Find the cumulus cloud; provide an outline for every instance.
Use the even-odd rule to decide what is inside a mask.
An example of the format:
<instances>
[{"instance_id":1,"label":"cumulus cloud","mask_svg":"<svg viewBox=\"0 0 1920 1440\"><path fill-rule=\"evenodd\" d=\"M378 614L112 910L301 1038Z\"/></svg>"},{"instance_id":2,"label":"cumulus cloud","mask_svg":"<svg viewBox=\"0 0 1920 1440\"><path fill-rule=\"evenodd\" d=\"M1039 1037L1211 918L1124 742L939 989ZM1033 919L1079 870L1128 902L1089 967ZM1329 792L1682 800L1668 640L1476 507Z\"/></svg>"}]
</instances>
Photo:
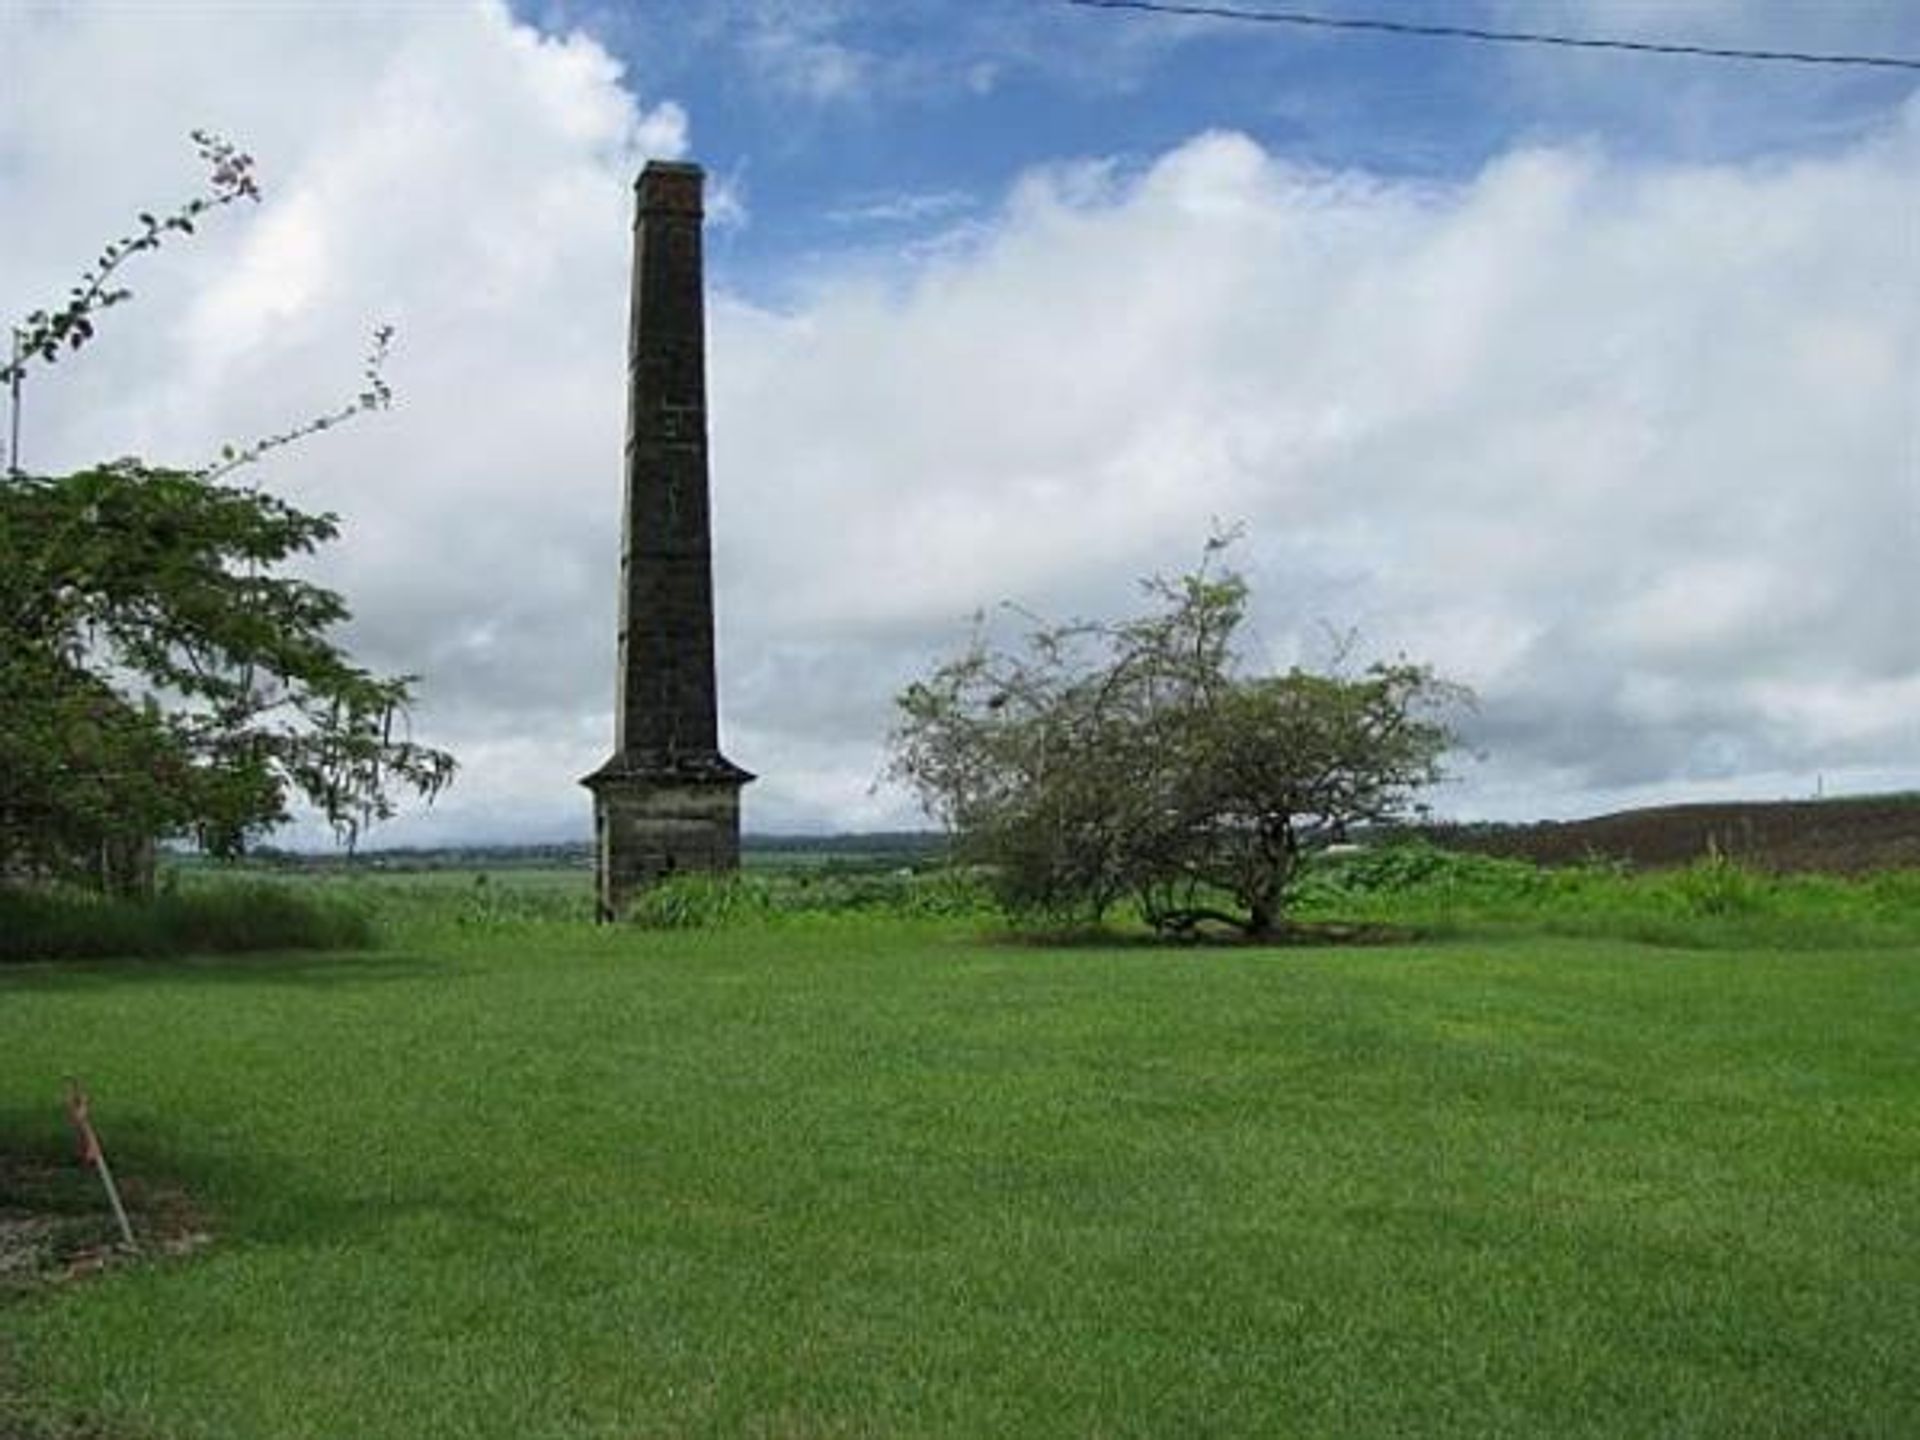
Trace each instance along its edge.
<instances>
[{"instance_id":1,"label":"cumulus cloud","mask_svg":"<svg viewBox=\"0 0 1920 1440\"><path fill-rule=\"evenodd\" d=\"M1588 148L1516 151L1456 187L1302 170L1229 132L1197 137L1134 175L1084 165L1032 175L1016 188L987 242L919 269L846 276L790 315L722 308L717 416L728 506L742 516L727 552L732 590L781 597L740 687L758 705L793 687L774 658L787 636L840 636L847 675L910 671L911 636L961 630L971 607L1012 596L1051 612L1125 603L1127 577L1190 563L1212 517L1247 521L1260 647L1276 664L1325 652L1323 629L1357 627L1371 651L1425 656L1482 692L1472 737L1488 755L1447 803L1536 814L1738 780L1811 785L1814 772L1920 766L1920 731L1901 701L1920 669L1910 553L1920 533L1913 398L1920 357L1912 232L1916 127L1912 111L1865 142L1822 157L1718 167L1628 167ZM828 723L864 740L883 726L878 696L865 725L839 712Z\"/></svg>"},{"instance_id":2,"label":"cumulus cloud","mask_svg":"<svg viewBox=\"0 0 1920 1440\"><path fill-rule=\"evenodd\" d=\"M188 9L152 27L117 9L32 12L9 19L29 83L0 107L7 213L36 215L36 225L6 227L7 304L20 312L61 293L77 268L136 210L191 191L196 181L186 130L210 123L255 153L266 195L256 212L223 215L130 274L137 299L109 316L94 347L28 385L23 457L45 469L127 451L195 463L231 440L272 432L353 392L369 327L394 322L396 409L282 453L261 479L305 505L339 511L347 539L316 566L355 603L354 648L372 665L424 675L418 730L463 754L465 779L424 834L472 822L506 834L581 827L571 782L603 744L613 572L631 178L645 158L684 155L688 119L671 100L641 104L624 85L620 65L582 35L546 36L514 21L502 4L438 7L348 6L247 15ZM122 97L109 112L98 101L103 76ZM547 804L505 805L544 788Z\"/></svg>"},{"instance_id":3,"label":"cumulus cloud","mask_svg":"<svg viewBox=\"0 0 1920 1440\"><path fill-rule=\"evenodd\" d=\"M874 788L893 692L964 638L970 614L1008 598L1053 615L1119 610L1140 575L1190 564L1214 521L1246 523L1239 559L1256 587L1253 659L1324 659L1330 633L1358 630L1363 653L1421 656L1480 690L1475 762L1443 802L1458 813L1563 814L1624 798L1920 781L1916 411L1920 321L1914 241L1920 106L1814 155L1704 166L1634 162L1593 147L1522 147L1450 185L1304 168L1234 132L1199 134L1143 165L1074 156L1027 174L943 245L851 257L780 309L717 293L709 318L723 725L730 754L765 777L747 793L755 829L896 824L913 818L902 797ZM268 198L151 264L92 350L29 388L26 461L48 467L129 451L187 460L299 417L353 386L367 325L395 321L397 409L299 448L260 478L304 503L340 511L346 536L320 566L355 602L354 644L371 664L424 674L418 730L464 755L462 781L432 814L390 827L389 841L583 835L588 803L575 784L609 745L631 181L645 156L685 156L700 122L666 97L639 98L599 44L518 25L498 3L170 14L160 30L122 10L33 12L6 22L34 63L0 106L0 198L37 223L0 232L6 305L21 312L55 295L123 216L193 183L185 130L213 123L257 153Z\"/></svg>"}]
</instances>

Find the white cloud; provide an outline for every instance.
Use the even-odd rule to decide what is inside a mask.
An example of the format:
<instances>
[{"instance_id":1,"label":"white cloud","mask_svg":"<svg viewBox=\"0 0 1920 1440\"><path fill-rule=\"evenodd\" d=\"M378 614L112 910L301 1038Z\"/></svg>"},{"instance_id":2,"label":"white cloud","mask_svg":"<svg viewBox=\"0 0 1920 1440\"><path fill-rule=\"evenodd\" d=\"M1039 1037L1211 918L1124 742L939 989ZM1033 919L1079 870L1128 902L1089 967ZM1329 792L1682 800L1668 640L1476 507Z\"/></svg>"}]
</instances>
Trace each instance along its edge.
<instances>
[{"instance_id":1,"label":"white cloud","mask_svg":"<svg viewBox=\"0 0 1920 1440\"><path fill-rule=\"evenodd\" d=\"M972 206L975 198L963 190L944 189L939 190L868 196L828 211L826 218L836 224L846 225L885 224L912 224L945 219Z\"/></svg>"},{"instance_id":2,"label":"white cloud","mask_svg":"<svg viewBox=\"0 0 1920 1440\"><path fill-rule=\"evenodd\" d=\"M780 95L817 103L856 100L866 97L872 82L873 60L861 51L814 33L812 24L795 24L786 18L778 19L764 19L743 42L744 52L764 84Z\"/></svg>"},{"instance_id":3,"label":"white cloud","mask_svg":"<svg viewBox=\"0 0 1920 1440\"><path fill-rule=\"evenodd\" d=\"M1885 101L1875 82L1899 74L1884 70L1528 46L1493 47L1517 100L1553 117L1557 129L1579 128L1696 155L1759 154L1827 145L1871 128ZM1693 0L1687 4L1624 4L1609 0L1489 0L1486 17L1493 27L1664 44L1838 55L1916 56L1915 11L1906 0L1849 0L1843 4L1753 4L1743 0Z\"/></svg>"},{"instance_id":4,"label":"white cloud","mask_svg":"<svg viewBox=\"0 0 1920 1440\"><path fill-rule=\"evenodd\" d=\"M1027 175L960 243L851 262L780 313L716 294L709 309L724 725L731 755L764 777L748 794L754 827L899 823L901 799L871 792L893 692L1003 597L1058 615L1128 605L1137 575L1189 564L1214 519L1247 521L1257 651L1279 663L1326 654L1326 627L1359 627L1369 650L1426 657L1483 692L1474 738L1489 754L1446 799L1457 810L1556 815L1622 799L1920 778L1920 587L1910 560L1920 542L1920 295L1914 246L1920 107L1829 153L1714 167L1630 165L1594 148L1520 149L1452 188L1301 169L1231 132L1198 136L1142 168L1072 159ZM261 477L301 501L341 511L347 537L323 565L356 604L355 644L380 667L425 672L421 733L463 752L467 770L441 807L384 838L584 834L588 802L574 784L608 745L631 180L643 156L687 154L689 117L669 101L637 101L598 46L517 26L498 3L432 7L169 12L164 27L123 9L12 14L6 39L36 58L0 106L0 206L36 222L0 231L1 302L19 312L56 295L122 216L192 185L186 129L211 122L256 151L268 197L145 267L92 350L29 388L27 461L50 466L134 449L185 460L300 417L353 387L367 324L395 320L397 409L300 448Z\"/></svg>"},{"instance_id":5,"label":"white cloud","mask_svg":"<svg viewBox=\"0 0 1920 1440\"><path fill-rule=\"evenodd\" d=\"M426 674L420 732L463 753L467 770L433 826L471 822L505 833L579 825L571 782L602 746L617 488L630 186L643 157L685 154L687 118L671 101L643 107L622 85L619 66L587 39L536 35L493 2L455 6L331 8L322 26L311 12L170 12L161 26L118 9L14 14L8 36L34 57L31 87L0 105L0 151L22 163L0 168L6 210L42 221L6 229L3 303L20 312L57 294L126 216L195 187L188 128L213 122L257 155L265 200L218 217L130 274L137 300L107 317L95 346L28 385L24 459L49 468L131 450L187 463L209 457L223 441L271 433L353 392L371 324L394 321L396 408L283 453L259 478L304 504L341 512L346 538L317 565L355 604L354 645L370 664ZM84 76L116 77L123 99L107 117ZM544 790L547 806L505 803Z\"/></svg>"},{"instance_id":6,"label":"white cloud","mask_svg":"<svg viewBox=\"0 0 1920 1440\"><path fill-rule=\"evenodd\" d=\"M1300 171L1230 133L1199 137L1135 176L1079 165L1027 178L986 243L911 273L845 277L790 316L720 308L716 408L731 593L779 597L748 629L774 647L827 633L846 639L844 686L905 635L959 637L968 611L1007 596L1056 612L1125 603L1127 577L1189 563L1212 517L1247 520L1260 641L1278 662L1314 652L1318 622L1358 626L1371 649L1425 656L1483 691L1476 737L1491 753L1449 803L1549 811L1638 788L1876 765L1920 777L1920 721L1889 700L1920 675L1919 582L1903 557L1920 538L1913 398L1920 362L1912 220L1913 114L1868 142L1825 157L1712 168L1626 168L1594 150L1518 151L1452 190ZM867 719L833 717L870 746L885 724L884 690L873 686Z\"/></svg>"}]
</instances>

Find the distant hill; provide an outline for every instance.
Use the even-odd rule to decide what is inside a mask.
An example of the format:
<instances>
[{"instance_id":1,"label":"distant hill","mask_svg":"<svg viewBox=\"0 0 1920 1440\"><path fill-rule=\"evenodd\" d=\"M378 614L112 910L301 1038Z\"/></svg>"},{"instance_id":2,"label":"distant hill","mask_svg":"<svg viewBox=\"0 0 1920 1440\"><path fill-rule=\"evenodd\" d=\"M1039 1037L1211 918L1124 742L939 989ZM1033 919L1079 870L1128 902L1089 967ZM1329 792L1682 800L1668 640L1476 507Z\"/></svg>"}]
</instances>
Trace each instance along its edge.
<instances>
[{"instance_id":1,"label":"distant hill","mask_svg":"<svg viewBox=\"0 0 1920 1440\"><path fill-rule=\"evenodd\" d=\"M818 835L744 834L741 847L747 854L821 854L843 856L924 857L941 853L947 848L948 839L943 833L926 831L884 831Z\"/></svg>"},{"instance_id":2,"label":"distant hill","mask_svg":"<svg viewBox=\"0 0 1920 1440\"><path fill-rule=\"evenodd\" d=\"M1403 830L1452 849L1526 859L1553 866L1602 857L1649 869L1684 865L1713 851L1766 870L1851 874L1885 868L1920 868L1920 792L1823 800L1674 805L1631 810L1568 822L1437 824ZM302 868L440 869L447 868L592 868L592 846L583 842L364 851L351 859L338 854L300 855L264 849L256 858ZM935 832L900 831L815 835L745 834L741 848L748 863L839 862L865 868L885 864L912 864L940 855L947 837Z\"/></svg>"},{"instance_id":3,"label":"distant hill","mask_svg":"<svg viewBox=\"0 0 1920 1440\"><path fill-rule=\"evenodd\" d=\"M1632 810L1575 821L1510 825L1464 824L1420 827L1418 833L1447 848L1530 860L1544 864L1568 864L1594 858L1620 860L1645 869L1680 866L1714 852L1767 871L1854 874L1878 869L1920 867L1920 792L1824 800L1673 805Z\"/></svg>"},{"instance_id":4,"label":"distant hill","mask_svg":"<svg viewBox=\"0 0 1920 1440\"><path fill-rule=\"evenodd\" d=\"M292 852L265 845L253 853L254 862L305 870L366 869L400 871L459 869L592 869L595 859L591 842L580 840L549 843L369 848L350 856L338 851ZM941 855L949 844L945 835L935 832L889 831L818 835L767 835L747 833L742 839L743 857L748 861L775 858L797 862L836 861L870 866L914 863ZM176 863L197 863L191 855L176 856Z\"/></svg>"}]
</instances>

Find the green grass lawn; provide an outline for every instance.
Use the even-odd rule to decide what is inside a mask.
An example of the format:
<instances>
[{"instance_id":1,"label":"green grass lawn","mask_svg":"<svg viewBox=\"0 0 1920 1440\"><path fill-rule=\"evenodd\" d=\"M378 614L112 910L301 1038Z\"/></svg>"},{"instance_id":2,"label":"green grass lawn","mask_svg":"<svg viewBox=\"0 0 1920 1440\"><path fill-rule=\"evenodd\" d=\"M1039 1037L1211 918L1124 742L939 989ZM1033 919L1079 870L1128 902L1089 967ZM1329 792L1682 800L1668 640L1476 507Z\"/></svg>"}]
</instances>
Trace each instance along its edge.
<instances>
[{"instance_id":1,"label":"green grass lawn","mask_svg":"<svg viewBox=\"0 0 1920 1440\"><path fill-rule=\"evenodd\" d=\"M83 1074L120 1173L187 1189L217 1235L201 1253L47 1289L0 1306L0 1359L16 1416L90 1416L109 1437L560 1437L666 1435L1508 1435L1915 1436L1920 1413L1920 947L1685 952L1602 939L1462 938L1423 947L1204 951L1015 947L954 924L811 920L716 931L663 934L538 923L432 930L364 954L0 969L0 1148L60 1154L59 1078Z\"/></svg>"}]
</instances>

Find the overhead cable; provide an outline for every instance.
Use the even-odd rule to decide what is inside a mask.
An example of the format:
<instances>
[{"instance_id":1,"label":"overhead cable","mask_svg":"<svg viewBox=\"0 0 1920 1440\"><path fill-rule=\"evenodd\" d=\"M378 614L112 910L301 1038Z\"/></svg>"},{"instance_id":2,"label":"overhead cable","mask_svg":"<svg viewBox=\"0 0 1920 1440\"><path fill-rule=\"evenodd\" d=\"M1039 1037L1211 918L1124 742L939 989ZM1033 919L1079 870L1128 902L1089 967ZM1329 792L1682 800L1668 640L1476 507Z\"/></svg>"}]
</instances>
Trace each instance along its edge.
<instances>
[{"instance_id":1,"label":"overhead cable","mask_svg":"<svg viewBox=\"0 0 1920 1440\"><path fill-rule=\"evenodd\" d=\"M1497 30L1467 26L1195 3L1179 3L1175 0L1063 0L1066 4L1084 8L1207 18L1240 22L1390 34L1409 37L1436 38L1756 62L1827 66L1847 66L1920 71L1920 58L1883 55L1738 48L1642 40L1580 36L1547 32Z\"/></svg>"}]
</instances>

